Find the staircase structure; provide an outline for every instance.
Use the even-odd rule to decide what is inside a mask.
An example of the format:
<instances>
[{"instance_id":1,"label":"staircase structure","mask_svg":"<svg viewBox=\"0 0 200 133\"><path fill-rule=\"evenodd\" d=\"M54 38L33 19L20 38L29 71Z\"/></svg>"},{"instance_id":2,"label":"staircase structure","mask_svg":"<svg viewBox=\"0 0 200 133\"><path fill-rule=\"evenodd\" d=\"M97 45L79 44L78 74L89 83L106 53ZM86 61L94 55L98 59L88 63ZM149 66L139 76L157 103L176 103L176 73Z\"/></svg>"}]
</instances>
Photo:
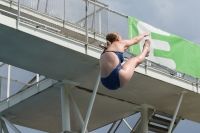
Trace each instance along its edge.
<instances>
[{"instance_id":1,"label":"staircase structure","mask_svg":"<svg viewBox=\"0 0 200 133\"><path fill-rule=\"evenodd\" d=\"M15 132L21 133L13 124L15 124L48 132L74 132L87 133L108 124L113 123L108 133L117 133L120 124L126 124L128 128L127 132L146 133L150 131L162 133L171 133L178 124L181 119L188 119L200 123L199 110L198 104L200 100L199 93L199 80L159 65L153 62L147 60L137 67L134 75L129 84L124 88L117 91L110 91L104 88L99 82L100 77L99 72L99 58L102 50L98 48L98 44L104 43L105 34L113 30L118 31L123 36L127 36L127 29L123 30L118 26L127 22L127 16L107 8L107 5L96 1L71 0L70 7L67 2L63 0L64 7L56 6L55 2L47 0L45 4L40 1L31 4L27 1L19 4L21 1L0 0L0 61L8 65L8 77L7 96L4 100L0 102L0 131L8 132L5 123L11 127ZM33 78L20 89L17 93L10 95L9 81L10 65L38 74ZM124 118L141 111L141 119L139 119L135 126L130 126ZM112 21L109 16L114 16L123 20L118 25ZM126 60L135 56L126 51L125 56ZM46 77L44 80L38 81L39 74ZM53 7L60 8L62 16ZM73 14L73 10L78 11L77 16ZM72 17L68 16L71 12ZM34 84L34 79L38 79L37 80Z\"/></svg>"}]
</instances>

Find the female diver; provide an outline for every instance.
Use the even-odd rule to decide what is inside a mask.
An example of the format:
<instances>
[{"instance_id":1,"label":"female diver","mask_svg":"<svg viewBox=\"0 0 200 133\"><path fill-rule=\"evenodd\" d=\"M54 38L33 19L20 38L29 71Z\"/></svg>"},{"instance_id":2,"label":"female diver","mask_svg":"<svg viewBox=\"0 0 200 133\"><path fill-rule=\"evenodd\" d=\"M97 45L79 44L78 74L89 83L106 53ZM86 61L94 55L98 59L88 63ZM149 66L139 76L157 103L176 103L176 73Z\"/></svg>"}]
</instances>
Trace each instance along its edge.
<instances>
[{"instance_id":1,"label":"female diver","mask_svg":"<svg viewBox=\"0 0 200 133\"><path fill-rule=\"evenodd\" d=\"M141 41L144 37L149 36L149 34L148 33L142 34L132 39L128 40L122 40L121 36L117 33L115 32L111 32L106 36L107 46L100 45L102 46L99 47L104 48L104 52L101 54L100 61L100 67L101 81L103 85L107 88L111 90L115 90L119 88L121 88L127 85L131 78L133 74L135 69L138 65L144 61L145 57L149 56L150 48L150 40L146 39L141 53L135 57L130 59L127 61L122 65L120 64L124 61L123 52L131 46Z\"/></svg>"}]
</instances>

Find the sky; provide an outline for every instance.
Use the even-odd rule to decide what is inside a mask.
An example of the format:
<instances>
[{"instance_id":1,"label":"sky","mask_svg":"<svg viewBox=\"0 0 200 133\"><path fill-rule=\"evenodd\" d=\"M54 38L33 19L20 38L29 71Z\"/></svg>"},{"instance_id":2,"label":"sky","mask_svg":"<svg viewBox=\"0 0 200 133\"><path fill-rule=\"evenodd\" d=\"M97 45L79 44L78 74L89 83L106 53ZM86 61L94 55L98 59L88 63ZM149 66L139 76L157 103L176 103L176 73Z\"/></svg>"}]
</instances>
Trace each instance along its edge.
<instances>
[{"instance_id":1,"label":"sky","mask_svg":"<svg viewBox=\"0 0 200 133\"><path fill-rule=\"evenodd\" d=\"M191 1L187 0L183 1L184 0L175 0L177 1L171 0L98 0L101 2L108 4L110 9L112 9L124 14L127 15L134 17L140 20L153 26L168 32L179 36L185 39L200 45L200 17L199 12L200 14L200 7L199 9L200 2L199 0L195 0ZM174 133L199 133L200 131L200 124L196 123L186 120L183 121L182 120L176 129L175 129ZM22 132L22 133L26 132L31 133L43 133L45 132L33 130L21 127L22 126L17 126ZM108 128L109 126L92 132L93 133L101 133L105 132ZM11 130L10 128L10 132L13 133Z\"/></svg>"},{"instance_id":2,"label":"sky","mask_svg":"<svg viewBox=\"0 0 200 133\"><path fill-rule=\"evenodd\" d=\"M200 1L198 0L192 0L194 1L184 0L186 1L178 0L174 1L174 0L142 0L125 0L127 1L119 0L99 0L99 1L107 4L109 8L117 11L126 15L128 15L138 19L155 27L165 31L179 36L185 39L200 45L200 25L199 27L200 19L199 13L200 11L200 7L199 9Z\"/></svg>"}]
</instances>

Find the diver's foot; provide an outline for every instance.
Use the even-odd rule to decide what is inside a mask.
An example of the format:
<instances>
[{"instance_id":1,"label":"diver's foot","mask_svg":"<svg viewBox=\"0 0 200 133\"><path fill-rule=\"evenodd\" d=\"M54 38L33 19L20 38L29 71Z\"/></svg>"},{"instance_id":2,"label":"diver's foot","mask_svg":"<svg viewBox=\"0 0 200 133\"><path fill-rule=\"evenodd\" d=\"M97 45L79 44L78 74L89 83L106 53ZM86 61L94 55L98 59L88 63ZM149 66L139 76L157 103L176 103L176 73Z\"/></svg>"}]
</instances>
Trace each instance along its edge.
<instances>
[{"instance_id":1,"label":"diver's foot","mask_svg":"<svg viewBox=\"0 0 200 133\"><path fill-rule=\"evenodd\" d=\"M144 44L143 47L143 51L146 50L147 50L146 56L144 57L148 57L150 52L150 45L151 43L149 39L146 39Z\"/></svg>"}]
</instances>

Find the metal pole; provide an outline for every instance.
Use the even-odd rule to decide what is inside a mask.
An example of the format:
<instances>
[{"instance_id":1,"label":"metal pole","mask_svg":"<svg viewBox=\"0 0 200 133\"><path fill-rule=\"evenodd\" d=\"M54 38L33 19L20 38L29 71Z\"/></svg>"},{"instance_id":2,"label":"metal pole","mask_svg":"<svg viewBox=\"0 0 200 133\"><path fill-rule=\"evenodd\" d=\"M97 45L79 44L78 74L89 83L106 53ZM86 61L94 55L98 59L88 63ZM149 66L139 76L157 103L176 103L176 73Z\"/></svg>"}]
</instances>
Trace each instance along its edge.
<instances>
[{"instance_id":1,"label":"metal pole","mask_svg":"<svg viewBox=\"0 0 200 133\"><path fill-rule=\"evenodd\" d=\"M99 34L101 34L101 9L99 12Z\"/></svg>"},{"instance_id":2,"label":"metal pole","mask_svg":"<svg viewBox=\"0 0 200 133\"><path fill-rule=\"evenodd\" d=\"M36 82L39 82L39 74L36 74Z\"/></svg>"},{"instance_id":3,"label":"metal pole","mask_svg":"<svg viewBox=\"0 0 200 133\"><path fill-rule=\"evenodd\" d=\"M107 133L111 133L111 132L117 121L115 121L112 125Z\"/></svg>"},{"instance_id":4,"label":"metal pole","mask_svg":"<svg viewBox=\"0 0 200 133\"><path fill-rule=\"evenodd\" d=\"M4 121L0 119L2 124L2 126L4 133L9 133L9 132L6 125Z\"/></svg>"},{"instance_id":5,"label":"metal pole","mask_svg":"<svg viewBox=\"0 0 200 133\"><path fill-rule=\"evenodd\" d=\"M69 88L67 84L63 84L61 87L61 99L62 115L62 127L63 131L71 131L70 119L70 115L69 100Z\"/></svg>"},{"instance_id":6,"label":"metal pole","mask_svg":"<svg viewBox=\"0 0 200 133\"><path fill-rule=\"evenodd\" d=\"M96 95L97 90L99 85L100 77L100 73L99 71L98 75L95 86L93 92L90 102L86 116L84 126L81 133L85 133L88 123L89 119L92 109Z\"/></svg>"},{"instance_id":7,"label":"metal pole","mask_svg":"<svg viewBox=\"0 0 200 133\"><path fill-rule=\"evenodd\" d=\"M142 133L148 133L148 112L147 114L148 108L146 108L146 107L142 105L141 112L141 129Z\"/></svg>"},{"instance_id":8,"label":"metal pole","mask_svg":"<svg viewBox=\"0 0 200 133\"><path fill-rule=\"evenodd\" d=\"M122 122L122 121L121 119L117 126L113 132L114 133L116 133L117 129L118 129Z\"/></svg>"},{"instance_id":9,"label":"metal pole","mask_svg":"<svg viewBox=\"0 0 200 133\"><path fill-rule=\"evenodd\" d=\"M7 99L10 95L10 75L11 67L12 66L8 65L8 72L7 85Z\"/></svg>"},{"instance_id":10,"label":"metal pole","mask_svg":"<svg viewBox=\"0 0 200 133\"><path fill-rule=\"evenodd\" d=\"M131 132L132 133L136 133L140 131L141 129L141 118L139 118L137 122Z\"/></svg>"},{"instance_id":11,"label":"metal pole","mask_svg":"<svg viewBox=\"0 0 200 133\"><path fill-rule=\"evenodd\" d=\"M84 122L80 112L77 106L71 91L69 88L69 94L70 100L72 104L71 104L77 118L80 126L81 128L82 129L84 125ZM87 133L88 133L87 129L86 132Z\"/></svg>"},{"instance_id":12,"label":"metal pole","mask_svg":"<svg viewBox=\"0 0 200 133\"><path fill-rule=\"evenodd\" d=\"M16 25L16 29L18 29L20 16L20 8L21 0L18 0L18 13Z\"/></svg>"},{"instance_id":13,"label":"metal pole","mask_svg":"<svg viewBox=\"0 0 200 133\"><path fill-rule=\"evenodd\" d=\"M182 103L183 96L186 92L184 90L182 93L181 91L181 96L180 97L175 111L171 122L169 128L168 133L171 133L175 120L180 107L181 101Z\"/></svg>"},{"instance_id":14,"label":"metal pole","mask_svg":"<svg viewBox=\"0 0 200 133\"><path fill-rule=\"evenodd\" d=\"M65 24L65 16L66 8L65 10L66 1L64 0L64 15L63 19L64 19L63 23ZM64 26L63 25L63 27L64 27Z\"/></svg>"},{"instance_id":15,"label":"metal pole","mask_svg":"<svg viewBox=\"0 0 200 133\"><path fill-rule=\"evenodd\" d=\"M125 119L123 119L124 123L127 125L130 130L132 130L132 129Z\"/></svg>"},{"instance_id":16,"label":"metal pole","mask_svg":"<svg viewBox=\"0 0 200 133\"><path fill-rule=\"evenodd\" d=\"M96 18L96 4L95 5L94 3L94 8L93 21L93 26L94 34L96 31L96 26L95 28ZM96 3L96 1L97 0L93 1Z\"/></svg>"},{"instance_id":17,"label":"metal pole","mask_svg":"<svg viewBox=\"0 0 200 133\"><path fill-rule=\"evenodd\" d=\"M1 116L1 119L8 125L9 125L10 128L16 133L21 133L13 124L8 121L5 117Z\"/></svg>"},{"instance_id":18,"label":"metal pole","mask_svg":"<svg viewBox=\"0 0 200 133\"><path fill-rule=\"evenodd\" d=\"M0 133L2 133L2 120L0 118Z\"/></svg>"},{"instance_id":19,"label":"metal pole","mask_svg":"<svg viewBox=\"0 0 200 133\"><path fill-rule=\"evenodd\" d=\"M38 11L39 7L40 0L38 0L37 9Z\"/></svg>"},{"instance_id":20,"label":"metal pole","mask_svg":"<svg viewBox=\"0 0 200 133\"><path fill-rule=\"evenodd\" d=\"M86 17L85 22L85 24L86 28L85 26L86 30L86 39L85 52L87 55L88 45L88 23L87 25L88 21L88 0L85 1L86 5L86 13L85 11L86 16L84 17Z\"/></svg>"},{"instance_id":21,"label":"metal pole","mask_svg":"<svg viewBox=\"0 0 200 133\"><path fill-rule=\"evenodd\" d=\"M47 12L48 0L46 2L45 14L46 12L47 14Z\"/></svg>"},{"instance_id":22,"label":"metal pole","mask_svg":"<svg viewBox=\"0 0 200 133\"><path fill-rule=\"evenodd\" d=\"M1 102L2 92L2 77L0 77L0 100Z\"/></svg>"}]
</instances>

